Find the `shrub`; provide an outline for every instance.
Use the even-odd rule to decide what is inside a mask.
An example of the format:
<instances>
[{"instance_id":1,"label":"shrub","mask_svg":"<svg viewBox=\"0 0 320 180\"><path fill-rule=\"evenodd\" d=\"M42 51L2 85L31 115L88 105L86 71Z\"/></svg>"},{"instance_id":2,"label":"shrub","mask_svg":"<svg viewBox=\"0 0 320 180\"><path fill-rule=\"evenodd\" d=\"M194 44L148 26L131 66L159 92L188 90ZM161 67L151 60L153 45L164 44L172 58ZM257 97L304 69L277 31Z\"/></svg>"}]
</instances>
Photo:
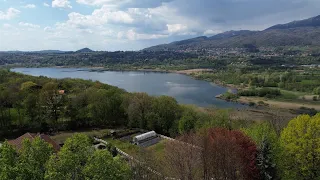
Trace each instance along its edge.
<instances>
[{"instance_id":1,"label":"shrub","mask_svg":"<svg viewBox=\"0 0 320 180\"><path fill-rule=\"evenodd\" d=\"M256 89L248 90L244 90L239 92L238 95L243 96L257 96L262 97L273 98L277 96L280 96L281 94L280 90L276 89L264 88L260 89Z\"/></svg>"}]
</instances>

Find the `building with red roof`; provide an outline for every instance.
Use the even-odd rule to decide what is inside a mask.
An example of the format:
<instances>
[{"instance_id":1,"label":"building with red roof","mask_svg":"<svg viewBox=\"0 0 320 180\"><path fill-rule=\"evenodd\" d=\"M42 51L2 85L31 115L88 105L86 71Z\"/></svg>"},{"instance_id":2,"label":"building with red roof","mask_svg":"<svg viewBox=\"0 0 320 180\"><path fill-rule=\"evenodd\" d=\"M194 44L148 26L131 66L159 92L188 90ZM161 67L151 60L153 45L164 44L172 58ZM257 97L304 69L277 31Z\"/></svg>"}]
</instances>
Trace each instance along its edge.
<instances>
[{"instance_id":1,"label":"building with red roof","mask_svg":"<svg viewBox=\"0 0 320 180\"><path fill-rule=\"evenodd\" d=\"M53 148L55 152L58 152L60 150L60 146L53 140L52 141L51 137L45 134L43 134L37 133L39 134L31 133L27 133L21 136L16 139L8 141L8 144L12 145L17 150L21 150L23 145L23 141L26 139L32 141L36 138L38 137L44 141L50 144Z\"/></svg>"}]
</instances>

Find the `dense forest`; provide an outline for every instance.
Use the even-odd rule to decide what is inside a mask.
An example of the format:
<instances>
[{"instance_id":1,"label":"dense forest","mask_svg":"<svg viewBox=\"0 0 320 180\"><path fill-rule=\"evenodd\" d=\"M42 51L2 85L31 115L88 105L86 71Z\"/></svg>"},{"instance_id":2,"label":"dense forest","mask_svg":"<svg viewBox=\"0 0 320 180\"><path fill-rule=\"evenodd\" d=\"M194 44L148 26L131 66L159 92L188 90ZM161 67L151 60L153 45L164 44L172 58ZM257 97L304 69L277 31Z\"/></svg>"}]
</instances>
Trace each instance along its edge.
<instances>
[{"instance_id":1,"label":"dense forest","mask_svg":"<svg viewBox=\"0 0 320 180\"><path fill-rule=\"evenodd\" d=\"M163 52L127 51L118 51L114 52L91 52L85 53L77 52L55 53L40 53L24 52L20 53L0 52L0 66L6 65L25 66L31 66L33 67L38 66L42 67L51 66L101 66L119 64L131 64L135 65L150 64L156 65L157 64L161 64L165 61L183 60L190 58L197 58L198 56L194 54L190 53L168 52L163 51Z\"/></svg>"},{"instance_id":2,"label":"dense forest","mask_svg":"<svg viewBox=\"0 0 320 180\"><path fill-rule=\"evenodd\" d=\"M201 127L204 122L210 122L210 116L197 112L194 107L179 105L174 98L165 96L155 97L150 96L144 93L129 93L119 88L97 82L88 81L79 79L64 79L60 80L43 77L35 77L14 73L7 70L0 70L0 134L2 138L12 135L20 135L26 132L52 132L85 128L120 127L128 127L155 130L159 133L172 136L173 137L190 129L197 125ZM196 118L202 120L196 122Z\"/></svg>"}]
</instances>

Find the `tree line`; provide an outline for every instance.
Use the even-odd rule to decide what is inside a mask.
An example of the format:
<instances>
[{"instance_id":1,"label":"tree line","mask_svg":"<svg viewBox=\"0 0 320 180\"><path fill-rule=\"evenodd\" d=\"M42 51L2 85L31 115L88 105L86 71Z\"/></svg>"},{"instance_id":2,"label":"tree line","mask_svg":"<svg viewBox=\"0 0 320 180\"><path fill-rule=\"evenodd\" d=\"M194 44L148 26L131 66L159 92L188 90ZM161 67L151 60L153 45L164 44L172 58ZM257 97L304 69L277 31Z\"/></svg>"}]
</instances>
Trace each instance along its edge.
<instances>
[{"instance_id":1,"label":"tree line","mask_svg":"<svg viewBox=\"0 0 320 180\"><path fill-rule=\"evenodd\" d=\"M54 153L52 146L47 143L38 137L32 141L24 140L21 150L15 149L6 142L0 147L0 179L5 180L44 180L64 180L68 179L79 180L109 180L130 179L132 174L130 168L126 162L120 156L113 157L109 151L105 150L95 150L92 145L92 141L88 136L81 134L75 134L74 136L66 140L65 144L58 153Z\"/></svg>"},{"instance_id":2,"label":"tree line","mask_svg":"<svg viewBox=\"0 0 320 180\"><path fill-rule=\"evenodd\" d=\"M155 97L150 96L145 93L129 93L119 88L97 82L78 79L52 79L44 77L34 77L11 72L6 70L0 70L0 135L1 139L20 135L26 132L53 132L67 130L76 130L85 128L120 127L139 128L153 130L165 135L170 135L173 137L194 127L198 124L200 126L202 122L209 122L211 117L202 113L197 112L196 108L178 104L174 98L165 96Z\"/></svg>"}]
</instances>

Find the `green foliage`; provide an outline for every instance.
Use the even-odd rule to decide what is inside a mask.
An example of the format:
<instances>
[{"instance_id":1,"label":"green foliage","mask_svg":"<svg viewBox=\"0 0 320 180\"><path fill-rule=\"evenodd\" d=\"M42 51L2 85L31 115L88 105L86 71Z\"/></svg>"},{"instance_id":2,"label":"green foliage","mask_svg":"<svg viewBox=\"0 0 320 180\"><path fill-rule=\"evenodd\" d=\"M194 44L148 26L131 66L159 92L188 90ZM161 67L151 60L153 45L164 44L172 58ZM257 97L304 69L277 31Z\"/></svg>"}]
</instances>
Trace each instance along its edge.
<instances>
[{"instance_id":1,"label":"green foliage","mask_svg":"<svg viewBox=\"0 0 320 180\"><path fill-rule=\"evenodd\" d=\"M214 114L209 115L207 114L201 114L200 118L196 125L197 129L206 129L214 127L219 127L223 128L232 129L233 127L233 123L229 115L229 110L223 109L219 109L221 110L217 110Z\"/></svg>"},{"instance_id":2,"label":"green foliage","mask_svg":"<svg viewBox=\"0 0 320 180\"><path fill-rule=\"evenodd\" d=\"M260 124L254 125L248 128L242 129L242 131L252 139L254 140L257 145L258 148L257 165L260 170L260 175L263 180L279 179L280 175L277 171L277 170L280 166L279 165L282 159L281 155L281 150L279 146L279 142L277 134L270 124L266 123L264 123Z\"/></svg>"},{"instance_id":3,"label":"green foliage","mask_svg":"<svg viewBox=\"0 0 320 180\"><path fill-rule=\"evenodd\" d=\"M314 94L320 95L320 87L318 87L314 89Z\"/></svg>"},{"instance_id":4,"label":"green foliage","mask_svg":"<svg viewBox=\"0 0 320 180\"><path fill-rule=\"evenodd\" d=\"M190 131L195 129L196 124L199 118L198 112L193 108L195 107L190 106L187 106L183 107L183 110L181 119L179 121L179 133L182 134L190 132Z\"/></svg>"},{"instance_id":5,"label":"green foliage","mask_svg":"<svg viewBox=\"0 0 320 180\"><path fill-rule=\"evenodd\" d=\"M145 93L133 93L131 97L128 98L127 103L128 103L127 107L128 107L126 111L128 115L128 121L129 119L128 126L131 127L135 127L146 128L148 124L148 121L147 116L152 112L152 108L153 98L151 97Z\"/></svg>"},{"instance_id":6,"label":"green foliage","mask_svg":"<svg viewBox=\"0 0 320 180\"><path fill-rule=\"evenodd\" d=\"M122 159L119 156L113 157L109 151L105 150L95 150L92 146L92 140L87 136L83 134L75 134L74 136L66 140L65 144L57 154L53 154L53 150L51 146L38 137L31 141L25 139L23 143L22 149L18 152L6 142L0 147L0 180L10 180L14 179L21 180L40 180L47 179L62 180L69 179L80 180L91 179L95 180L112 179L116 180L121 179L130 179L131 175L131 170L127 163Z\"/></svg>"},{"instance_id":7,"label":"green foliage","mask_svg":"<svg viewBox=\"0 0 320 180\"><path fill-rule=\"evenodd\" d=\"M81 134L74 134L71 138L67 139L64 145L58 153L57 155L52 155L49 160L47 164L47 170L45 175L45 179L50 180L54 180L77 179L84 179L85 176L82 171L87 161L90 154L94 151L91 145L91 141L87 135Z\"/></svg>"},{"instance_id":8,"label":"green foliage","mask_svg":"<svg viewBox=\"0 0 320 180\"><path fill-rule=\"evenodd\" d=\"M2 144L2 145L0 148L0 179L3 180L11 180L16 178L18 174L18 170L16 167L18 163L18 157L16 151L6 142Z\"/></svg>"},{"instance_id":9,"label":"green foliage","mask_svg":"<svg viewBox=\"0 0 320 180\"><path fill-rule=\"evenodd\" d=\"M281 94L280 90L267 88L263 88L261 89L244 90L239 92L238 91L238 95L243 96L257 96L262 97L273 98L281 95Z\"/></svg>"},{"instance_id":10,"label":"green foliage","mask_svg":"<svg viewBox=\"0 0 320 180\"><path fill-rule=\"evenodd\" d=\"M164 134L169 134L170 130L173 126L172 126L176 120L177 121L180 115L180 107L175 99L171 97L165 96L161 96L157 98L156 98L153 104L152 108L154 113L156 113L159 118L158 119L158 125L160 126L161 130ZM176 129L175 132L177 132Z\"/></svg>"},{"instance_id":11,"label":"green foliage","mask_svg":"<svg viewBox=\"0 0 320 180\"><path fill-rule=\"evenodd\" d=\"M18 174L17 179L24 180L34 179L35 180L42 180L44 176L45 170L45 165L48 160L53 153L53 149L52 148L49 144L37 137L31 143L30 141L26 139L24 140L22 149L20 153L19 154L19 163L17 166L18 170Z\"/></svg>"},{"instance_id":12,"label":"green foliage","mask_svg":"<svg viewBox=\"0 0 320 180\"><path fill-rule=\"evenodd\" d=\"M29 82L22 83L21 86L21 90L26 91L32 90L33 87L37 86L37 84L31 81L27 81Z\"/></svg>"},{"instance_id":13,"label":"green foliage","mask_svg":"<svg viewBox=\"0 0 320 180\"><path fill-rule=\"evenodd\" d=\"M85 179L90 180L111 180L130 179L130 170L128 165L121 158L117 157L113 158L113 156L107 151L95 151L93 155L89 158L87 163L83 170L83 174L85 175Z\"/></svg>"},{"instance_id":14,"label":"green foliage","mask_svg":"<svg viewBox=\"0 0 320 180\"><path fill-rule=\"evenodd\" d=\"M308 115L302 115L290 121L288 125L281 134L280 140L280 144L283 149L282 160L283 158L283 163L284 179L318 179L320 176L320 171L318 167L320 167L320 131L320 114L318 114L312 117Z\"/></svg>"},{"instance_id":15,"label":"green foliage","mask_svg":"<svg viewBox=\"0 0 320 180\"><path fill-rule=\"evenodd\" d=\"M266 138L261 144L261 145L259 148L257 158L257 165L260 171L260 179L265 180L279 179L277 177L277 172L276 165L274 162L273 152L271 147L270 144Z\"/></svg>"},{"instance_id":16,"label":"green foliage","mask_svg":"<svg viewBox=\"0 0 320 180\"><path fill-rule=\"evenodd\" d=\"M238 95L233 93L227 92L223 94L222 97L224 99L229 101L233 100L237 100L238 99Z\"/></svg>"}]
</instances>

